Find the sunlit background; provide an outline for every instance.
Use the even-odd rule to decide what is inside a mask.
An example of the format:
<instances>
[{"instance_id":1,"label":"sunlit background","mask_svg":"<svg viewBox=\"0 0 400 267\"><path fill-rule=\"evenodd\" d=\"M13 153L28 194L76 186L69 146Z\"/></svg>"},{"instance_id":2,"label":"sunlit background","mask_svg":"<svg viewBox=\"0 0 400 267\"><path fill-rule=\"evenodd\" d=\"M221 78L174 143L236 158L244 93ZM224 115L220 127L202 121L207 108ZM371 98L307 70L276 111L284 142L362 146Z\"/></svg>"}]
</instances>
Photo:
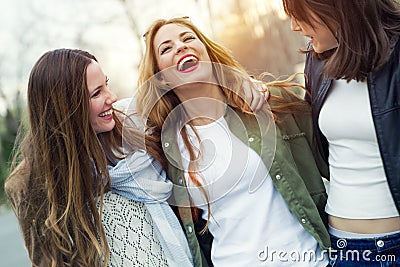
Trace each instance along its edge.
<instances>
[{"instance_id":1,"label":"sunlit background","mask_svg":"<svg viewBox=\"0 0 400 267\"><path fill-rule=\"evenodd\" d=\"M282 9L281 0L111 0L0 0L1 13L0 20L0 223L0 250L1 266L27 266L26 256L15 219L7 207L3 189L5 179L8 175L7 168L18 125L25 115L27 78L31 69L36 60L46 51L58 48L80 48L92 52L98 59L104 71L110 79L110 86L120 98L132 96L134 92L137 78L137 69L143 50L144 42L142 36L154 19L187 16L210 37L230 49L241 64L252 74L257 75L264 72L268 72L276 76L287 76L302 69L304 56L297 52L299 48L304 48L305 40L298 34L291 32L289 22Z\"/></svg>"},{"instance_id":2,"label":"sunlit background","mask_svg":"<svg viewBox=\"0 0 400 267\"><path fill-rule=\"evenodd\" d=\"M187 16L209 36L231 49L238 60L252 72L256 74L267 71L277 75L292 73L294 65L302 61L304 57L297 53L302 41L300 36L291 32L288 21L283 12L280 0L220 0L216 1L206 0L85 0L1 0L0 7L4 14L0 18L0 47L0 92L6 96L6 103L0 106L0 112L4 113L16 92L25 94L28 74L35 61L47 50L62 47L82 48L90 51L98 57L100 63L111 80L113 90L121 97L129 96L134 89L137 77L137 67L142 54L143 44L142 35L154 19Z\"/></svg>"}]
</instances>

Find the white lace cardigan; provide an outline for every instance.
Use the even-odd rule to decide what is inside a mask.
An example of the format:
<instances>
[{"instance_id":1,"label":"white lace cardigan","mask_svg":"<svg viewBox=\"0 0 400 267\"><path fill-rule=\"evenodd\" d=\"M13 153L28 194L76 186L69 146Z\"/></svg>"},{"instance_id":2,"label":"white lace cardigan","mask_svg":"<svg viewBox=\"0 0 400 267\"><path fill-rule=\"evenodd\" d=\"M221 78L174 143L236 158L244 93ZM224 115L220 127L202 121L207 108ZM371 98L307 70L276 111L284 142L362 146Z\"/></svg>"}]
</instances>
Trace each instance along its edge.
<instances>
[{"instance_id":1,"label":"white lace cardigan","mask_svg":"<svg viewBox=\"0 0 400 267\"><path fill-rule=\"evenodd\" d=\"M112 192L108 192L104 195L102 213L102 221L110 251L110 260L108 266L113 267L140 266L168 266L167 261L162 250L160 243L154 231L152 219L143 203L131 200Z\"/></svg>"}]
</instances>

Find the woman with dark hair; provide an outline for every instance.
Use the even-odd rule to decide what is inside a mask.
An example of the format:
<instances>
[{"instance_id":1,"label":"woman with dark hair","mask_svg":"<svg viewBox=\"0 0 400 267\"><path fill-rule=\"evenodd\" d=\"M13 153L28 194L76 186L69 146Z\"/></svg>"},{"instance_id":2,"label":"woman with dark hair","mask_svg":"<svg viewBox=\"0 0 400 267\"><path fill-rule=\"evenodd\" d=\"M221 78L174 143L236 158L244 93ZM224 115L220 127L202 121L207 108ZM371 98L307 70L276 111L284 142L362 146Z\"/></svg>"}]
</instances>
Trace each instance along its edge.
<instances>
[{"instance_id":1,"label":"woman with dark hair","mask_svg":"<svg viewBox=\"0 0 400 267\"><path fill-rule=\"evenodd\" d=\"M307 54L305 68L306 78L306 86L311 92L310 100L312 107L315 134L319 152L329 165L330 175L330 186L326 211L329 216L330 230L333 250L337 251L334 258L335 266L397 266L400 262L400 143L397 139L400 135L400 9L398 1L390 0L283 0L284 9L291 19L292 30L299 32L310 39L308 50L302 52ZM356 251L359 257L339 257L347 251ZM363 257L367 251L367 258Z\"/></svg>"},{"instance_id":2,"label":"woman with dark hair","mask_svg":"<svg viewBox=\"0 0 400 267\"><path fill-rule=\"evenodd\" d=\"M185 237L173 212L162 200L168 198L173 185L165 180L165 175L156 160L160 152L158 147L150 144L145 148L149 155L144 151L143 132L134 128L123 128L120 120L116 115L113 105L117 98L108 86L108 78L103 72L94 56L82 50L58 49L46 53L37 61L31 72L28 85L28 98L29 128L21 145L17 145L13 171L6 181L5 190L19 222L32 265L49 267L70 266L192 266L190 254ZM129 199L115 193L116 187L135 188L138 193ZM158 185L149 196L142 192L148 181ZM170 240L176 241L175 246L171 249Z\"/></svg>"}]
</instances>

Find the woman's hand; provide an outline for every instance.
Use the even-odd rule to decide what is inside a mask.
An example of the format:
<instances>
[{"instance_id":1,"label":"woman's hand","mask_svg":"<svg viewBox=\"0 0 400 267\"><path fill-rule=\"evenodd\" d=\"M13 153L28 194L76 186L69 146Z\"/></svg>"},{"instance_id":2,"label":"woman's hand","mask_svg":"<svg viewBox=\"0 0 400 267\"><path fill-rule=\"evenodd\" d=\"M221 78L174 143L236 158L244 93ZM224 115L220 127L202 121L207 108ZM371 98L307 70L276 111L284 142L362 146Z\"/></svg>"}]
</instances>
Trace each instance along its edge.
<instances>
[{"instance_id":1,"label":"woman's hand","mask_svg":"<svg viewBox=\"0 0 400 267\"><path fill-rule=\"evenodd\" d=\"M263 83L255 79L250 78L252 79L250 83L246 81L244 82L242 87L244 91L245 95L245 100L249 105L251 109L251 110L255 112L260 110L264 104L268 101L270 95L269 92L268 87Z\"/></svg>"}]
</instances>

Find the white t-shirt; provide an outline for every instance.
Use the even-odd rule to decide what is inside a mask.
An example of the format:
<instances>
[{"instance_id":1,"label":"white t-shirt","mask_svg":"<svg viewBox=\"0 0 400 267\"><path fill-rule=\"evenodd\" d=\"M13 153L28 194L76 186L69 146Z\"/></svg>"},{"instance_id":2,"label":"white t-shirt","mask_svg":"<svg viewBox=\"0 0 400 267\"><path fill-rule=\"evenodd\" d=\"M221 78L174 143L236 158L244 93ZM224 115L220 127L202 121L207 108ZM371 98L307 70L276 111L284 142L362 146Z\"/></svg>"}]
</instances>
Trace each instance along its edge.
<instances>
[{"instance_id":1,"label":"white t-shirt","mask_svg":"<svg viewBox=\"0 0 400 267\"><path fill-rule=\"evenodd\" d=\"M330 182L326 212L337 217L353 219L371 219L395 217L399 215L390 192L383 166L373 122L368 92L367 83L352 81L348 83L344 80L334 81L332 90L328 95L321 110L319 118L319 126L329 143L329 154Z\"/></svg>"},{"instance_id":2,"label":"white t-shirt","mask_svg":"<svg viewBox=\"0 0 400 267\"><path fill-rule=\"evenodd\" d=\"M304 255L311 252L316 258L320 258L322 254L316 240L305 230L291 213L282 197L274 186L267 169L258 154L238 139L230 130L223 116L217 121L204 126L195 127L201 139L200 156L197 167L201 174L198 178L202 185L210 185L205 188L210 202L211 218L209 224L209 230L214 238L212 245L211 258L214 266L320 266L326 266L327 262L315 260L311 262L303 259ZM203 218L207 219L208 211L204 194L191 181L188 174L189 155L181 137L178 140L185 170L185 178L194 204L203 210ZM191 128L186 126L191 142L199 149L199 143ZM251 181L256 177L257 181L263 180L262 184L254 191L249 190Z\"/></svg>"}]
</instances>

